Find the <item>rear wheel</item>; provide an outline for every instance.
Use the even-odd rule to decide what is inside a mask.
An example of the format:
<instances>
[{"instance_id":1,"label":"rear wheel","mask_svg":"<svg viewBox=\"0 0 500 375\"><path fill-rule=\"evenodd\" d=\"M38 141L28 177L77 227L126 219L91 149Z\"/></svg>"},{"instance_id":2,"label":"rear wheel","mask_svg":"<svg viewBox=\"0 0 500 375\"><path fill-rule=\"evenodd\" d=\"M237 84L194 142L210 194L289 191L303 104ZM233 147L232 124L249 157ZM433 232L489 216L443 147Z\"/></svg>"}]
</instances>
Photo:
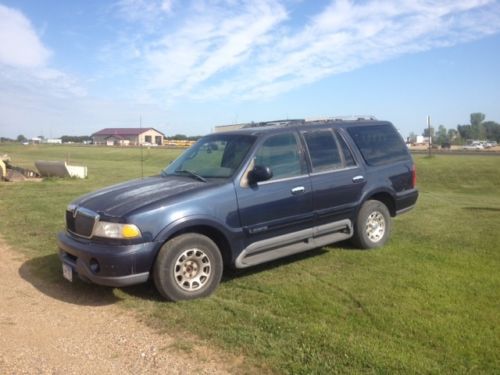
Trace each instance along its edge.
<instances>
[{"instance_id":1,"label":"rear wheel","mask_svg":"<svg viewBox=\"0 0 500 375\"><path fill-rule=\"evenodd\" d=\"M354 234L352 240L356 246L365 249L370 249L383 246L387 241L390 235L391 227L391 218L388 208L382 202L375 200L368 200L362 206L358 214L354 230Z\"/></svg>"},{"instance_id":2,"label":"rear wheel","mask_svg":"<svg viewBox=\"0 0 500 375\"><path fill-rule=\"evenodd\" d=\"M161 248L154 266L153 274L155 285L162 296L172 301L185 300L206 297L215 291L221 279L223 268L223 263L221 254L216 244L209 237L194 233L187 233L174 238L166 243Z\"/></svg>"}]
</instances>

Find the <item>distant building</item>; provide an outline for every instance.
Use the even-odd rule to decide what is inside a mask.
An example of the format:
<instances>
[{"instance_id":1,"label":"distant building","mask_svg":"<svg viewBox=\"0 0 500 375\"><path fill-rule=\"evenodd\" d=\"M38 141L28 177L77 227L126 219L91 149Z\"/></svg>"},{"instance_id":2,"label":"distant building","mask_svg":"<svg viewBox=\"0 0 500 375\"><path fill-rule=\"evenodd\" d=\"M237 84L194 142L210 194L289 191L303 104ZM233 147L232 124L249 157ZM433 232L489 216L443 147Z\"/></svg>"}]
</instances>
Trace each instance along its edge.
<instances>
[{"instance_id":1,"label":"distant building","mask_svg":"<svg viewBox=\"0 0 500 375\"><path fill-rule=\"evenodd\" d=\"M62 144L62 140L60 139L47 139L46 138L45 143L52 144Z\"/></svg>"},{"instance_id":2,"label":"distant building","mask_svg":"<svg viewBox=\"0 0 500 375\"><path fill-rule=\"evenodd\" d=\"M91 135L94 144L101 145L107 145L111 146L116 145L123 146L136 145L163 145L164 139L165 138L164 134L153 128L105 128Z\"/></svg>"},{"instance_id":3,"label":"distant building","mask_svg":"<svg viewBox=\"0 0 500 375\"><path fill-rule=\"evenodd\" d=\"M418 145L428 144L429 142L429 137L425 137L421 135L418 135L414 137L416 138L412 141L413 144Z\"/></svg>"}]
</instances>

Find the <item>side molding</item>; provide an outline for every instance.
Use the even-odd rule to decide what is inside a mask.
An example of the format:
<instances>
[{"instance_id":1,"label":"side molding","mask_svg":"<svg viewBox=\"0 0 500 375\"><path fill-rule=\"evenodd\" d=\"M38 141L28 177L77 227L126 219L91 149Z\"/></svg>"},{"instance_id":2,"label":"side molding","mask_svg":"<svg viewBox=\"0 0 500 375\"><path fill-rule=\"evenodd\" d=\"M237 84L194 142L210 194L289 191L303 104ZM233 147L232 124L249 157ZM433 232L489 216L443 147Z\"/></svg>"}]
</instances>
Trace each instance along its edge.
<instances>
[{"instance_id":1,"label":"side molding","mask_svg":"<svg viewBox=\"0 0 500 375\"><path fill-rule=\"evenodd\" d=\"M339 221L299 231L252 243L242 251L235 261L236 268L244 268L273 260L298 253L317 248L352 237L353 233L352 222L348 219L344 219Z\"/></svg>"}]
</instances>

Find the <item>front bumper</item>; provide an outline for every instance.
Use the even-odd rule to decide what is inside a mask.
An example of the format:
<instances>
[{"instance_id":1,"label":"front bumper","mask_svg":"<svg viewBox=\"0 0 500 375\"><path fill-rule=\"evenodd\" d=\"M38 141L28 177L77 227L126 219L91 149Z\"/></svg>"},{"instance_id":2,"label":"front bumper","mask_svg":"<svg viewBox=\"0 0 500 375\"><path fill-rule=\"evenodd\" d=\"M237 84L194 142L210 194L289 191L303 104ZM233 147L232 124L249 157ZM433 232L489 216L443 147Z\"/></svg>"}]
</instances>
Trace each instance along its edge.
<instances>
[{"instance_id":1,"label":"front bumper","mask_svg":"<svg viewBox=\"0 0 500 375\"><path fill-rule=\"evenodd\" d=\"M57 240L59 251L59 257L62 262L68 265L83 279L96 284L114 287L122 287L142 283L148 280L151 268L160 244L153 242L129 245L107 245L95 243L89 240L81 239L77 239L65 232L59 232Z\"/></svg>"}]
</instances>

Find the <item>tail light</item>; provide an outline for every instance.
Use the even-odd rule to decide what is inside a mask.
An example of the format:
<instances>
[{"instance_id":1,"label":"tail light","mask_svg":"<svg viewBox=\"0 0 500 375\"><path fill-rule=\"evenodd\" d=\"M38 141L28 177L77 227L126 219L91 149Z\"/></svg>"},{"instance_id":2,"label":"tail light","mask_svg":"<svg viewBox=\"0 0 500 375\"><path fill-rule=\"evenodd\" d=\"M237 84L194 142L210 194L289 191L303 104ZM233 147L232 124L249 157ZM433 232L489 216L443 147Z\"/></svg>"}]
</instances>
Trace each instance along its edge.
<instances>
[{"instance_id":1,"label":"tail light","mask_svg":"<svg viewBox=\"0 0 500 375\"><path fill-rule=\"evenodd\" d=\"M412 179L412 188L415 188L416 186L416 169L415 165L412 165L411 171Z\"/></svg>"}]
</instances>

